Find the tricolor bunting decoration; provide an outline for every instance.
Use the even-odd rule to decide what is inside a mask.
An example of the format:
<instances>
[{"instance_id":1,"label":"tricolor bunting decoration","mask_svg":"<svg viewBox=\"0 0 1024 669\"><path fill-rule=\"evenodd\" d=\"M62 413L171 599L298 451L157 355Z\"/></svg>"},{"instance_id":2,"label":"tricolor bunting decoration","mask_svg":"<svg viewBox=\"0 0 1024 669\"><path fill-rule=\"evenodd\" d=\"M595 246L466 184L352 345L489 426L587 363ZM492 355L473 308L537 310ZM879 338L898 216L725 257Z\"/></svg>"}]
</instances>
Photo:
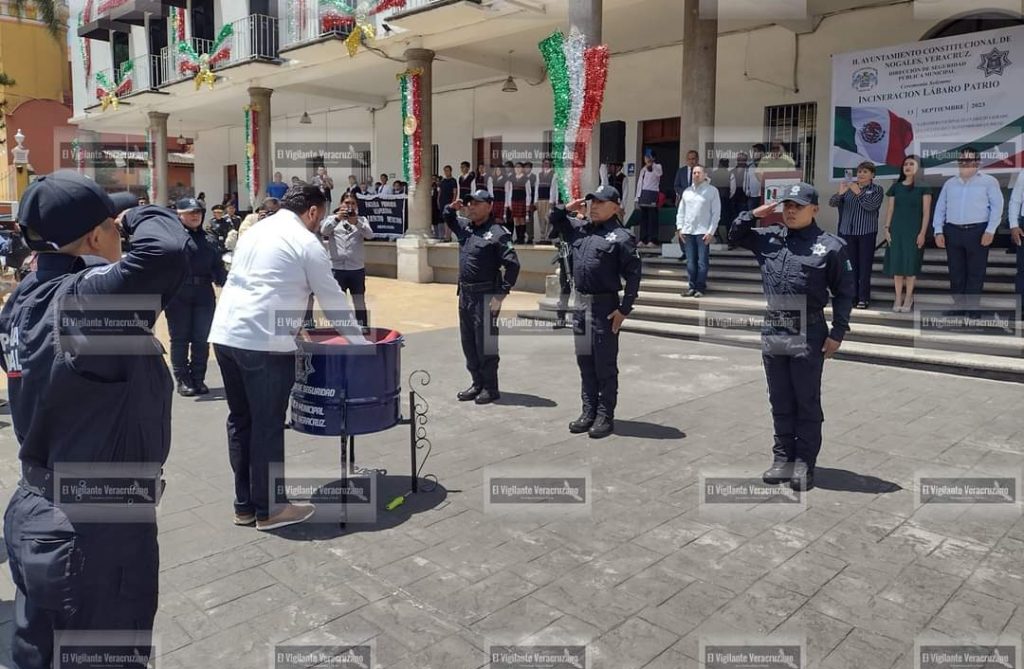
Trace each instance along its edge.
<instances>
[{"instance_id":1,"label":"tricolor bunting decoration","mask_svg":"<svg viewBox=\"0 0 1024 669\"><path fill-rule=\"evenodd\" d=\"M209 54L198 54L192 44L187 41L180 41L177 46L178 52L183 58L179 65L179 73L184 74L195 74L194 79L196 91L205 83L212 91L217 77L212 71L214 67L230 58L232 46L228 39L233 35L233 28L231 24L226 24L221 29L213 43Z\"/></svg>"},{"instance_id":2,"label":"tricolor bunting decoration","mask_svg":"<svg viewBox=\"0 0 1024 669\"><path fill-rule=\"evenodd\" d=\"M591 138L591 131L599 120L606 86L609 57L608 45L585 46L585 36L574 27L567 36L559 30L539 43L539 47L551 82L553 95L553 162L561 201L568 202L581 196L581 175L586 163L586 150Z\"/></svg>"},{"instance_id":3,"label":"tricolor bunting decoration","mask_svg":"<svg viewBox=\"0 0 1024 669\"><path fill-rule=\"evenodd\" d=\"M259 139L259 106L253 105L248 105L244 107L245 115L244 123L245 143L245 182L251 205L254 209L260 192L260 162L258 153Z\"/></svg>"},{"instance_id":4,"label":"tricolor bunting decoration","mask_svg":"<svg viewBox=\"0 0 1024 669\"><path fill-rule=\"evenodd\" d=\"M112 107L116 112L119 106L119 98L131 92L133 87L133 61L127 61L123 64L120 81L115 84L109 80L105 72L99 71L96 75L97 85L95 94L101 105L101 111L106 111L108 107Z\"/></svg>"},{"instance_id":5,"label":"tricolor bunting decoration","mask_svg":"<svg viewBox=\"0 0 1024 669\"><path fill-rule=\"evenodd\" d=\"M397 75L400 83L401 97L403 152L403 180L407 182L409 195L413 193L422 174L422 135L421 118L422 92L421 82L423 70L419 68L412 68Z\"/></svg>"}]
</instances>

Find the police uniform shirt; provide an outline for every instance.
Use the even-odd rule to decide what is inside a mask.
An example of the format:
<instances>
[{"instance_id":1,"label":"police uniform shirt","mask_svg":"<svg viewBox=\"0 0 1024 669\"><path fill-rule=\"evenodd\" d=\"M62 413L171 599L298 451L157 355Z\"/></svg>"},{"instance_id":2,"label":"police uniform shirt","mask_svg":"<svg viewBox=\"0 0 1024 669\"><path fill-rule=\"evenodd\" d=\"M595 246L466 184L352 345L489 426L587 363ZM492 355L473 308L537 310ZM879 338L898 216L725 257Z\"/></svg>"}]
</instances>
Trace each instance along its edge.
<instances>
[{"instance_id":1,"label":"police uniform shirt","mask_svg":"<svg viewBox=\"0 0 1024 669\"><path fill-rule=\"evenodd\" d=\"M103 335L82 336L86 321L74 325L59 317L132 319L128 309L105 312L83 309L79 306L103 307L113 295L120 299L137 295L141 305L154 295L154 309L163 308L178 291L189 263L188 235L177 216L166 208L151 205L128 211L122 223L132 240L131 250L116 264L97 257L78 257L56 253L39 253L37 270L22 280L0 313L0 344L3 350L2 366L7 375L14 432L20 445L19 460L51 469L57 462L164 462L169 451L172 384L161 346L152 333L151 325L126 326L131 352L104 353L105 349L89 350ZM140 320L155 319L156 312L132 309Z\"/></svg>"},{"instance_id":2,"label":"police uniform shirt","mask_svg":"<svg viewBox=\"0 0 1024 669\"><path fill-rule=\"evenodd\" d=\"M211 281L219 286L223 286L226 280L227 273L222 256L223 252L215 246L201 228L190 230L186 229L189 237L190 255L190 277L196 282L201 282L208 285Z\"/></svg>"},{"instance_id":3,"label":"police uniform shirt","mask_svg":"<svg viewBox=\"0 0 1024 669\"><path fill-rule=\"evenodd\" d=\"M226 250L226 241L228 233L233 229L229 217L225 216L219 219L213 218L206 224L207 233L213 246L218 249L223 254Z\"/></svg>"},{"instance_id":4,"label":"police uniform shirt","mask_svg":"<svg viewBox=\"0 0 1024 669\"><path fill-rule=\"evenodd\" d=\"M849 329L849 320L855 295L853 272L844 241L838 237L821 229L815 221L803 229L789 229L784 226L753 228L755 219L749 211L740 214L733 223L729 233L729 242L754 252L762 269L763 289L771 310L775 296L806 296L806 308L809 316L824 309L832 294L833 324L828 336L839 343Z\"/></svg>"},{"instance_id":5,"label":"police uniform shirt","mask_svg":"<svg viewBox=\"0 0 1024 669\"><path fill-rule=\"evenodd\" d=\"M631 312L638 293L642 270L642 264L637 250L634 236L630 230L621 226L617 217L596 224L586 219L570 218L564 208L557 206L550 215L551 227L564 237L571 246L571 255L574 284L577 292L584 295L617 294L621 289L623 292L619 312L626 316Z\"/></svg>"},{"instance_id":6,"label":"police uniform shirt","mask_svg":"<svg viewBox=\"0 0 1024 669\"><path fill-rule=\"evenodd\" d=\"M474 226L470 220L459 216L450 206L446 206L443 213L445 222L455 235L460 245L459 262L459 283L480 284L493 283L495 291L501 294L508 294L515 285L520 269L520 263L512 241L511 232L491 218L479 226Z\"/></svg>"}]
</instances>

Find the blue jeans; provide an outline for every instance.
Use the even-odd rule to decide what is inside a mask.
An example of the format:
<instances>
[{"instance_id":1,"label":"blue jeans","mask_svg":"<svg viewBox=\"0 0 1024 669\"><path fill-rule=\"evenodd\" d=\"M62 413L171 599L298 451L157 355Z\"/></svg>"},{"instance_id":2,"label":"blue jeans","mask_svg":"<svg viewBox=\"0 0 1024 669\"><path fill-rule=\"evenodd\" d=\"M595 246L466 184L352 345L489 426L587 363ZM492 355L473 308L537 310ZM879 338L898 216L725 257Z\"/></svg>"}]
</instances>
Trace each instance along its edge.
<instances>
[{"instance_id":1,"label":"blue jeans","mask_svg":"<svg viewBox=\"0 0 1024 669\"><path fill-rule=\"evenodd\" d=\"M703 235L686 235L684 242L686 253L686 259L689 282L689 289L702 292L706 291L708 270L709 270L709 246L703 242Z\"/></svg>"},{"instance_id":2,"label":"blue jeans","mask_svg":"<svg viewBox=\"0 0 1024 669\"><path fill-rule=\"evenodd\" d=\"M270 467L276 465L282 472L284 464L284 427L289 397L295 378L295 354L244 350L215 343L214 351L222 376L229 410L227 425L229 460L235 478L235 512L242 514L255 513L258 520L264 520L270 515Z\"/></svg>"}]
</instances>

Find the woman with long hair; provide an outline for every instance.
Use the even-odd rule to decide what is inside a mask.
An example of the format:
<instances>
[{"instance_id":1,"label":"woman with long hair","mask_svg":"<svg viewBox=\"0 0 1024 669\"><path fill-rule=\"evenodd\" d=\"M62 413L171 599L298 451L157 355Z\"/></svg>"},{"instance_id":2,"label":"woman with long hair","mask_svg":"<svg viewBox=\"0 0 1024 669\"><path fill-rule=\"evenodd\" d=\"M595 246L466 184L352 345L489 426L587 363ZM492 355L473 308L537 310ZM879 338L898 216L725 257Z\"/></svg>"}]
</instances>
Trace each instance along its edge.
<instances>
[{"instance_id":1,"label":"woman with long hair","mask_svg":"<svg viewBox=\"0 0 1024 669\"><path fill-rule=\"evenodd\" d=\"M928 187L920 183L921 173L921 162L919 156L911 155L904 159L898 180L886 191L889 197L885 223L885 238L888 243L884 259L883 273L894 278L895 296L893 311L906 313L912 309L916 278L921 269L923 252L931 210L932 196Z\"/></svg>"},{"instance_id":2,"label":"woman with long hair","mask_svg":"<svg viewBox=\"0 0 1024 669\"><path fill-rule=\"evenodd\" d=\"M656 247L659 240L659 203L660 183L663 172L661 164L657 162L657 158L653 150L648 149L644 155L644 164L637 174L636 195L636 205L641 212L639 242L638 247Z\"/></svg>"}]
</instances>

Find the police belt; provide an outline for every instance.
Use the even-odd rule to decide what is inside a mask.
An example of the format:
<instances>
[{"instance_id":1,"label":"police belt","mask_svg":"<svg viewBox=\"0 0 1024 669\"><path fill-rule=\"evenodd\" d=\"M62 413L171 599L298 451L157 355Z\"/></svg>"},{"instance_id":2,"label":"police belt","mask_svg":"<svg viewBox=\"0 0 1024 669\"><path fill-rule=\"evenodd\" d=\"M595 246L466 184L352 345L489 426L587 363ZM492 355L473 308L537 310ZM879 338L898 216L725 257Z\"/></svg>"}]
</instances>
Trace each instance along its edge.
<instances>
[{"instance_id":1,"label":"police belt","mask_svg":"<svg viewBox=\"0 0 1024 669\"><path fill-rule=\"evenodd\" d=\"M53 471L42 466L22 462L22 478L19 482L20 486L52 502L55 476Z\"/></svg>"},{"instance_id":2,"label":"police belt","mask_svg":"<svg viewBox=\"0 0 1024 669\"><path fill-rule=\"evenodd\" d=\"M496 282L492 281L478 282L466 282L460 281L458 284L460 291L470 293L483 293L497 290Z\"/></svg>"},{"instance_id":3,"label":"police belt","mask_svg":"<svg viewBox=\"0 0 1024 669\"><path fill-rule=\"evenodd\" d=\"M19 482L19 486L52 502L54 501L54 488L56 477L53 471L40 465L32 464L22 461L22 477ZM161 470L160 489L160 497L166 487L166 482L162 477Z\"/></svg>"}]
</instances>

